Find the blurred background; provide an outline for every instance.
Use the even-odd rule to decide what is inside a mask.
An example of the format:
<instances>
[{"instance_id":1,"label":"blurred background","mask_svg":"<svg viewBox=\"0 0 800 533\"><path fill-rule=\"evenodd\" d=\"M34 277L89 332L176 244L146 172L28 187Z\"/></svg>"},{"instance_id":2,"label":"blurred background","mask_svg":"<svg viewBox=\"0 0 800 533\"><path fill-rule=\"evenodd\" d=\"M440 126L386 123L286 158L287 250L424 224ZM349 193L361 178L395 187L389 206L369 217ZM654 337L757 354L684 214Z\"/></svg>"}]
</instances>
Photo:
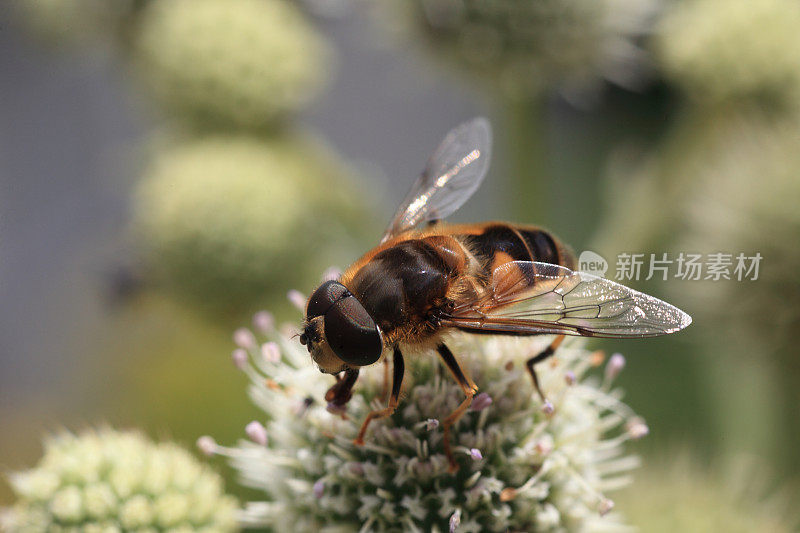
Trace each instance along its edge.
<instances>
[{"instance_id":1,"label":"blurred background","mask_svg":"<svg viewBox=\"0 0 800 533\"><path fill-rule=\"evenodd\" d=\"M800 357L792 336L800 327L800 5L792 0L416 0L408 2L249 0L17 0L0 4L0 467L11 470L35 463L42 434L63 427L77 429L103 422L190 444L205 433L231 443L255 414L244 393L244 378L230 365L231 332L259 309L270 309L281 322L300 319L285 297L290 288L309 293L326 267L342 267L378 242L383 226L444 134L461 121L484 114L493 122L496 146L489 176L476 196L452 218L457 221L499 219L544 225L579 252L590 249L608 260L612 278L619 253L662 254L762 254L758 280L729 280L680 280L674 263L665 282L660 275L625 283L676 304L695 317L692 327L679 335L649 340L597 342L598 347L626 354L628 370L620 377L629 404L648 420L651 434L636 445L645 465L633 489L620 497L619 508L645 531L790 531L797 520L783 505L796 495L800 458ZM0 484L0 505L10 502L9 487Z\"/></svg>"}]
</instances>

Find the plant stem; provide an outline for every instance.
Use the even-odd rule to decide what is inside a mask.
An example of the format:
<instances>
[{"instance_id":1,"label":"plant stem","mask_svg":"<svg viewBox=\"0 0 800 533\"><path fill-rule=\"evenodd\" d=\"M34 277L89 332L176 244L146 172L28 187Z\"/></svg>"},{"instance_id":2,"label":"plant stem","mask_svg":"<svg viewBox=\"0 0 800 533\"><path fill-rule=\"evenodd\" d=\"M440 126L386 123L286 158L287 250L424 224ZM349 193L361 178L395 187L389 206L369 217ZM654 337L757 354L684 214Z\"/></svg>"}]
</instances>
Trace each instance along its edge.
<instances>
[{"instance_id":1,"label":"plant stem","mask_svg":"<svg viewBox=\"0 0 800 533\"><path fill-rule=\"evenodd\" d=\"M507 176L508 205L511 209L511 219L519 223L534 223L545 226L550 222L549 204L551 199L549 182L550 172L547 155L548 151L545 105L545 99L537 95L528 95L507 98L504 104L505 118L505 149L508 157Z\"/></svg>"}]
</instances>

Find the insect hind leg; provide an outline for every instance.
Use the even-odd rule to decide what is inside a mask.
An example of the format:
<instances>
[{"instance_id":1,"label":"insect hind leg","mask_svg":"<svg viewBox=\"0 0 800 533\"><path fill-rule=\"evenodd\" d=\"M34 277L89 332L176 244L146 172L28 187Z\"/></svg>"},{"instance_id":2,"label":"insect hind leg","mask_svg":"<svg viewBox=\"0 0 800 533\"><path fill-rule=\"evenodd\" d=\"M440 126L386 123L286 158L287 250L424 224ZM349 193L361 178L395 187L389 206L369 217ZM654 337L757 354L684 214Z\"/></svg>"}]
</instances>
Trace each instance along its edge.
<instances>
[{"instance_id":1,"label":"insect hind leg","mask_svg":"<svg viewBox=\"0 0 800 533\"><path fill-rule=\"evenodd\" d=\"M553 405L548 401L541 388L535 369L535 365L553 356L558 348L566 336L562 334L557 336L543 351L527 360L526 366L533 381L534 387L543 402L543 409L546 412L553 412Z\"/></svg>"},{"instance_id":2,"label":"insect hind leg","mask_svg":"<svg viewBox=\"0 0 800 533\"><path fill-rule=\"evenodd\" d=\"M450 465L449 469L452 474L458 470L458 465L453 455L450 443L450 427L456 423L471 405L473 398L479 389L472 380L463 372L451 351L445 344L440 344L437 349L443 361L453 375L455 379L461 387L466 397L458 407L443 420L443 431L444 435L443 444L445 453Z\"/></svg>"}]
</instances>

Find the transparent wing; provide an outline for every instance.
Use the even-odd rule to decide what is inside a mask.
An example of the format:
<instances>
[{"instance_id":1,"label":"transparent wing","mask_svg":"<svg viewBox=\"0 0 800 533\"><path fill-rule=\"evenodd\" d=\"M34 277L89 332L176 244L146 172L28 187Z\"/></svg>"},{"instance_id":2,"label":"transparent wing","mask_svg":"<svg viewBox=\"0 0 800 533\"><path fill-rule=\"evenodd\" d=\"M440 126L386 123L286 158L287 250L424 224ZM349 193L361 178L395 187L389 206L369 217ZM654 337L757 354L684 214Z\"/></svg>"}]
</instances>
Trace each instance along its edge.
<instances>
[{"instance_id":1,"label":"transparent wing","mask_svg":"<svg viewBox=\"0 0 800 533\"><path fill-rule=\"evenodd\" d=\"M463 205L479 186L488 169L491 149L491 126L486 118L477 118L460 125L450 131L430 158L423 173L414 184L391 221L384 235L382 242L422 223L447 217Z\"/></svg>"},{"instance_id":2,"label":"transparent wing","mask_svg":"<svg viewBox=\"0 0 800 533\"><path fill-rule=\"evenodd\" d=\"M499 333L522 334L546 333L606 337L649 337L672 333L687 327L691 322L691 317L679 309L661 300L609 280L548 263L511 261L495 269L485 292L473 301L458 307L442 321L443 325L469 330L481 330Z\"/></svg>"}]
</instances>

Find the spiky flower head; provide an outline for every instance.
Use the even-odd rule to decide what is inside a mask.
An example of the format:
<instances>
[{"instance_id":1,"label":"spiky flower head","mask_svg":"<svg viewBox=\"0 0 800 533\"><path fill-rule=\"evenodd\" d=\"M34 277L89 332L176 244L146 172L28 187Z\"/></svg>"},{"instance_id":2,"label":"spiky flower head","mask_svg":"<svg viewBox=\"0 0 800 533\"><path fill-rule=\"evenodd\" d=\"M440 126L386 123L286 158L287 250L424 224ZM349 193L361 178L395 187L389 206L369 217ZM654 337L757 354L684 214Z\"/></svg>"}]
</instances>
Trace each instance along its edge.
<instances>
[{"instance_id":1,"label":"spiky flower head","mask_svg":"<svg viewBox=\"0 0 800 533\"><path fill-rule=\"evenodd\" d=\"M138 433L117 431L105 428L76 435L65 431L46 439L44 456L35 468L10 475L10 482L18 501L5 518L5 525L9 531L30 533L47 532L194 531L227 532L236 530L236 500L224 494L222 479L182 448L170 443L154 443Z\"/></svg>"},{"instance_id":2,"label":"spiky flower head","mask_svg":"<svg viewBox=\"0 0 800 533\"><path fill-rule=\"evenodd\" d=\"M634 37L646 31L648 15L656 2L649 0L536 0L525 2L509 0L417 0L404 6L412 24L436 52L482 80L491 80L502 90L512 94L537 92L550 88L589 82L605 77L623 83L631 82L642 54L634 45Z\"/></svg>"},{"instance_id":3,"label":"spiky flower head","mask_svg":"<svg viewBox=\"0 0 800 533\"><path fill-rule=\"evenodd\" d=\"M660 27L656 44L663 68L668 76L684 88L696 100L706 103L747 102L782 108L788 105L796 108L800 101L800 34L797 30L800 25L800 4L792 0L689 0L684 2L676 2Z\"/></svg>"},{"instance_id":4,"label":"spiky flower head","mask_svg":"<svg viewBox=\"0 0 800 533\"><path fill-rule=\"evenodd\" d=\"M160 0L149 4L141 18L138 42L140 72L168 113L205 127L263 128L306 105L323 84L328 64L328 48L320 36L311 28L295 5L284 0Z\"/></svg>"},{"instance_id":5,"label":"spiky flower head","mask_svg":"<svg viewBox=\"0 0 800 533\"><path fill-rule=\"evenodd\" d=\"M626 530L606 493L629 483L629 471L638 465L637 458L625 454L624 442L647 434L647 427L620 399L620 391L611 389L611 382L621 368L619 355L602 378L592 373L600 358L575 341L560 349L554 363L540 364L539 377L555 411L549 414L535 394L524 361L545 347L549 339L513 339L455 336L447 342L481 390L470 409L452 429L452 442L460 470L451 475L443 450L441 421L463 401L463 392L430 352L407 358L405 388L398 411L390 418L374 422L362 448L352 443L368 411L383 406L383 365L363 369L345 413L323 401L333 378L318 371L288 325L277 331L270 316L261 312L254 318L258 335L245 328L235 333L234 363L250 378L249 395L265 417L247 426L247 438L234 447L219 446L208 437L200 443L205 451L226 456L239 474L242 484L263 492L266 501L249 503L243 515L245 525L296 531L561 531L565 530L608 531Z\"/></svg>"},{"instance_id":6,"label":"spiky flower head","mask_svg":"<svg viewBox=\"0 0 800 533\"><path fill-rule=\"evenodd\" d=\"M363 212L346 165L322 145L306 137L285 135L266 139L247 136L215 136L171 144L159 153L139 186L136 208L136 224L155 276L167 289L213 311L246 308L274 288L277 279L299 281L305 276L304 258L310 253L326 253L324 243L329 231L345 232L355 224L348 222ZM324 218L325 224L315 223Z\"/></svg>"}]
</instances>

